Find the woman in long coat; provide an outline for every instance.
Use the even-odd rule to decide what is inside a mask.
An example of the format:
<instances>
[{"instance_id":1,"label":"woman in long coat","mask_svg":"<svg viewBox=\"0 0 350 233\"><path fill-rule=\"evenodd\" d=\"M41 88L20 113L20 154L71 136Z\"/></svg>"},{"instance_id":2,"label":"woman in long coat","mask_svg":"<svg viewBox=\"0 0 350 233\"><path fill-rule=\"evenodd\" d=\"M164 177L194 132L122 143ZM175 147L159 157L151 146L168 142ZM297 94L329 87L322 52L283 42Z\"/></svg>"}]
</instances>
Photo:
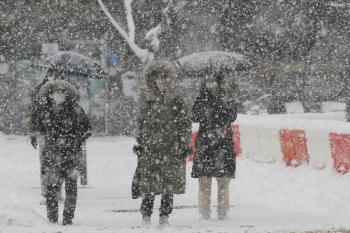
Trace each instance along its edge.
<instances>
[{"instance_id":1,"label":"woman in long coat","mask_svg":"<svg viewBox=\"0 0 350 233\"><path fill-rule=\"evenodd\" d=\"M225 93L223 89L224 76L220 73L215 73L203 83L199 95L196 99L192 111L192 120L199 123L199 131L195 142L196 150L191 176L199 179L199 210L203 219L210 219L210 205L211 185L212 177L216 177L218 185L218 219L225 219L229 206L229 187L230 179L234 178L236 166L235 159L236 156L234 151L232 137L231 123L235 121L237 116L235 101L225 101L224 98Z\"/></svg>"},{"instance_id":2,"label":"woman in long coat","mask_svg":"<svg viewBox=\"0 0 350 233\"><path fill-rule=\"evenodd\" d=\"M141 214L142 214L144 223L149 223L153 208L155 195L162 195L161 199L160 216L160 224L168 224L168 217L172 211L174 194L183 194L185 191L186 177L186 158L189 153L188 149L191 139L191 122L183 98L178 94L176 82L176 68L172 63L164 59L152 61L145 69L144 74L146 81L146 89L144 95L144 100L141 105L137 141L139 145L136 149L139 153L138 162L141 176L140 187L142 194Z\"/></svg>"}]
</instances>

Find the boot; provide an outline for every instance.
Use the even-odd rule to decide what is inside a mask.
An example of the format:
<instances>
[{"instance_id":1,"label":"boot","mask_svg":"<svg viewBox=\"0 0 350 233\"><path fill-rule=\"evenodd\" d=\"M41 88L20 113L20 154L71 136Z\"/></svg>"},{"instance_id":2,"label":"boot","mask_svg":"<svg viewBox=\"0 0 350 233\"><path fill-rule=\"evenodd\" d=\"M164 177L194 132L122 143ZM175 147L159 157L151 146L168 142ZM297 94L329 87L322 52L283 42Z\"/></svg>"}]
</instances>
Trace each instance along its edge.
<instances>
[{"instance_id":1,"label":"boot","mask_svg":"<svg viewBox=\"0 0 350 233\"><path fill-rule=\"evenodd\" d=\"M160 226L168 226L169 225L168 218L169 218L168 215L161 215L159 219L159 222Z\"/></svg>"},{"instance_id":2,"label":"boot","mask_svg":"<svg viewBox=\"0 0 350 233\"><path fill-rule=\"evenodd\" d=\"M222 211L222 209L220 212L220 209L217 213L217 216L218 220L225 220L227 218L227 214L226 211Z\"/></svg>"},{"instance_id":3,"label":"boot","mask_svg":"<svg viewBox=\"0 0 350 233\"><path fill-rule=\"evenodd\" d=\"M199 219L204 220L209 220L211 217L209 213L203 213L202 215L201 213L201 218Z\"/></svg>"},{"instance_id":4,"label":"boot","mask_svg":"<svg viewBox=\"0 0 350 233\"><path fill-rule=\"evenodd\" d=\"M66 219L64 218L62 222L62 225L72 225L73 223L72 224L72 219Z\"/></svg>"},{"instance_id":5,"label":"boot","mask_svg":"<svg viewBox=\"0 0 350 233\"><path fill-rule=\"evenodd\" d=\"M151 216L145 215L142 217L142 225L150 225L151 223Z\"/></svg>"},{"instance_id":6,"label":"boot","mask_svg":"<svg viewBox=\"0 0 350 233\"><path fill-rule=\"evenodd\" d=\"M53 219L48 219L50 223L56 224L57 222L58 224L58 218L51 218Z\"/></svg>"}]
</instances>

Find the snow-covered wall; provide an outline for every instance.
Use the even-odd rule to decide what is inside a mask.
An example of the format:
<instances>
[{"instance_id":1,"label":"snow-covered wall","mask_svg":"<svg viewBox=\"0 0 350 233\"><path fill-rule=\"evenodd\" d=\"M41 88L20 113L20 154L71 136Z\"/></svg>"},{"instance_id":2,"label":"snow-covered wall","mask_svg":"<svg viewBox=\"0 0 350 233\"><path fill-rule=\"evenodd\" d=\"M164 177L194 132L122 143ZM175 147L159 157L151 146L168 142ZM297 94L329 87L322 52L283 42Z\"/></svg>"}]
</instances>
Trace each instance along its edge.
<instances>
[{"instance_id":1,"label":"snow-covered wall","mask_svg":"<svg viewBox=\"0 0 350 233\"><path fill-rule=\"evenodd\" d=\"M298 166L302 164L306 164L313 168L320 169L327 167L333 167L337 172L344 173L350 171L350 124L343 121L320 119L304 119L292 118L288 115L284 116L257 116L239 115L238 120L233 124L234 130L234 141L237 154L243 158L248 158L257 162L268 163L278 162L283 163L287 166ZM193 131L197 131L198 126L194 124Z\"/></svg>"}]
</instances>

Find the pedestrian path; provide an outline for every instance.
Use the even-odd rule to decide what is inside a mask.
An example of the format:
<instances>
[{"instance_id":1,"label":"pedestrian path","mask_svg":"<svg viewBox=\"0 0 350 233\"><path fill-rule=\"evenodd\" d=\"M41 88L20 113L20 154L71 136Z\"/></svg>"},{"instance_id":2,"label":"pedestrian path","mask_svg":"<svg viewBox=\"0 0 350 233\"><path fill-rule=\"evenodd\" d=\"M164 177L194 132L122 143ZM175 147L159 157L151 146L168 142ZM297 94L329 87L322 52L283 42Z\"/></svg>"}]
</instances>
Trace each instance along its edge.
<instances>
[{"instance_id":1,"label":"pedestrian path","mask_svg":"<svg viewBox=\"0 0 350 233\"><path fill-rule=\"evenodd\" d=\"M156 199L152 225L148 227L141 226L141 217L138 211L140 200L131 199L130 187L133 174L136 164L136 158L131 151L132 146L135 142L133 138L121 137L91 138L88 142L88 188L80 188L76 214L73 226L66 227L59 225L52 225L47 222L45 217L46 213L45 206L39 204L41 199L39 187L39 162L37 151L31 148L28 140L23 137L7 137L0 134L0 233L39 233L48 232L77 233L86 233L101 232L105 233L120 232L132 233L147 232L214 232L268 232L294 231L299 232L306 230L341 228L350 229L350 205L349 201L350 191L350 175L341 176L330 169L316 170L303 166L296 168L286 168L281 164L263 164L244 159L238 160L237 178L231 182L230 192L231 204L229 219L222 221L216 220L216 208L212 207L212 219L208 221L201 221L198 214L197 203L197 180L189 178L191 163L188 164L187 186L185 195L175 196L175 209L169 220L170 226L160 231L158 224L158 215L159 199ZM212 205L216 206L216 182L213 182L213 200ZM63 211L61 202L59 211Z\"/></svg>"}]
</instances>

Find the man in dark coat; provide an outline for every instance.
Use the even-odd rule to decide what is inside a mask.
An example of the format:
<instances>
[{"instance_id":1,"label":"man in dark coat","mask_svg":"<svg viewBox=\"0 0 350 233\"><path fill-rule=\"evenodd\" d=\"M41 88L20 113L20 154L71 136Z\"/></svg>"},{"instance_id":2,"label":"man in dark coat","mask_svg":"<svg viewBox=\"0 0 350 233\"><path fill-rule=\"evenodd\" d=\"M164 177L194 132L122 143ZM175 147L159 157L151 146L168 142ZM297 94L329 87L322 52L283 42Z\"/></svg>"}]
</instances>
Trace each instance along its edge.
<instances>
[{"instance_id":1,"label":"man in dark coat","mask_svg":"<svg viewBox=\"0 0 350 233\"><path fill-rule=\"evenodd\" d=\"M40 84L35 88L32 94L31 98L31 102L32 102L30 111L29 115L28 132L30 135L30 139L32 146L36 149L38 145L38 135L34 135L37 131L39 122L38 124L39 104L39 98L40 100L39 92L42 86L46 84L48 81L52 81L56 79L62 75L62 72L52 69L47 70L47 74Z\"/></svg>"},{"instance_id":2,"label":"man in dark coat","mask_svg":"<svg viewBox=\"0 0 350 233\"><path fill-rule=\"evenodd\" d=\"M50 222L56 223L58 220L58 194L60 190L62 179L65 183L66 195L63 214L63 225L72 224L77 200L77 181L79 173L78 169L80 162L81 146L90 135L90 123L82 108L77 103L79 96L77 90L65 81L57 80L55 81L49 81L40 88L39 95L40 99L36 119L38 132L42 135L44 142L42 160L43 172L47 178L47 191L46 195L47 215Z\"/></svg>"},{"instance_id":3,"label":"man in dark coat","mask_svg":"<svg viewBox=\"0 0 350 233\"><path fill-rule=\"evenodd\" d=\"M149 224L154 203L155 195L162 195L160 211L160 225L168 224L168 217L172 212L174 194L182 194L185 192L186 178L186 157L190 154L189 147L191 139L191 122L183 98L178 94L176 82L176 67L170 62L164 59L152 61L145 69L145 77L147 85L144 95L145 100L141 105L139 121L139 130L137 140L139 145L136 149L139 153L138 161L140 176L140 187L142 194L141 212L143 216L144 223Z\"/></svg>"},{"instance_id":4,"label":"man in dark coat","mask_svg":"<svg viewBox=\"0 0 350 233\"><path fill-rule=\"evenodd\" d=\"M199 123L199 131L196 140L196 151L191 176L194 178L199 178L199 209L201 214L204 219L210 219L210 206L211 178L216 176L218 184L218 219L225 219L229 205L229 196L228 190L230 179L234 178L236 166L235 159L236 156L234 151L232 137L231 123L236 120L237 115L236 106L233 101L225 101L224 98L225 93L223 89L223 75L219 73L214 74L203 83L199 95L195 101L192 111L192 120Z\"/></svg>"},{"instance_id":5,"label":"man in dark coat","mask_svg":"<svg viewBox=\"0 0 350 233\"><path fill-rule=\"evenodd\" d=\"M30 136L30 141L32 146L36 149L39 147L40 173L41 186L42 196L46 199L47 187L47 178L42 170L44 169L42 161L43 160L42 155L43 155L42 151L44 143L42 135L39 134L39 127L40 123L38 122L39 118L40 100L39 92L42 86L46 84L48 81L52 81L62 76L62 72L52 69L48 69L47 74L40 84L35 88L32 94L31 99L31 105L29 113L28 132ZM47 202L46 201L41 201L42 204Z\"/></svg>"}]
</instances>

